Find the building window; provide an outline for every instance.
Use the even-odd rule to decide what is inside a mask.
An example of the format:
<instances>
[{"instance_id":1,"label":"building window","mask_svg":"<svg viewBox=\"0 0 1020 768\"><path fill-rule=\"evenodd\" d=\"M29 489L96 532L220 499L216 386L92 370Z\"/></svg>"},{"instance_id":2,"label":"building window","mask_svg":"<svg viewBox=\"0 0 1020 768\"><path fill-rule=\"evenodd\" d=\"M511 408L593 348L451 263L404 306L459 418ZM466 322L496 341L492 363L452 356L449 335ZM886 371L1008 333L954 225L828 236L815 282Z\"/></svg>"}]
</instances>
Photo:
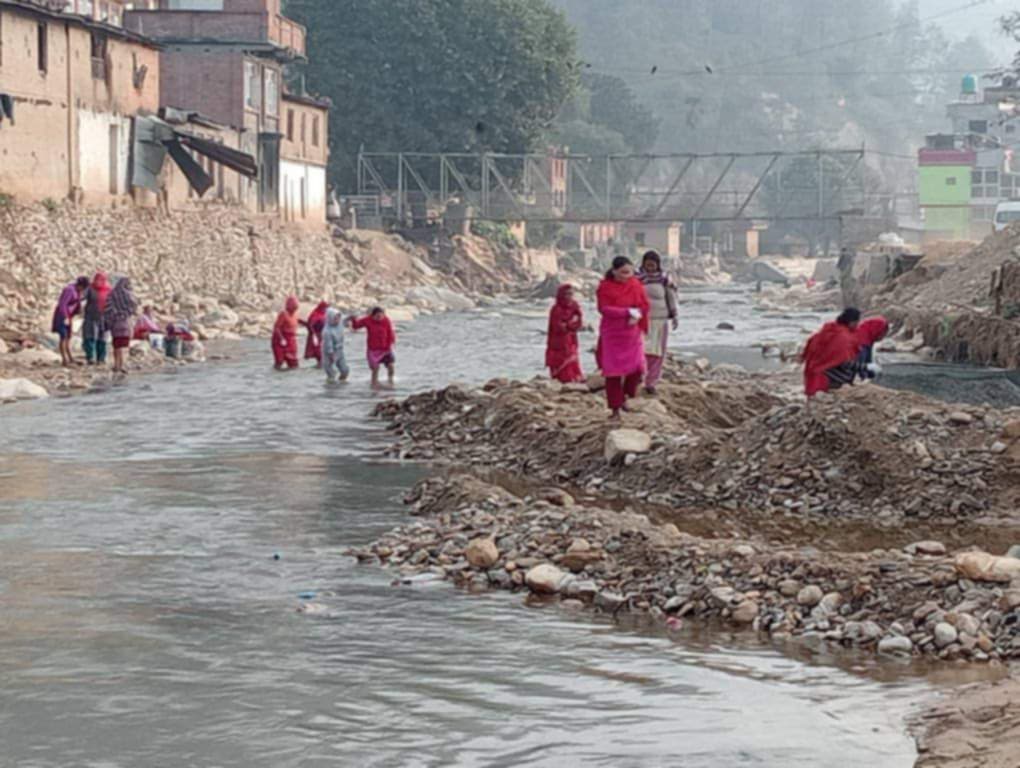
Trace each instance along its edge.
<instances>
[{"instance_id":1,"label":"building window","mask_svg":"<svg viewBox=\"0 0 1020 768\"><path fill-rule=\"evenodd\" d=\"M991 206L973 206L971 209L971 217L972 221L981 222L991 222L994 215L995 208Z\"/></svg>"},{"instance_id":2,"label":"building window","mask_svg":"<svg viewBox=\"0 0 1020 768\"><path fill-rule=\"evenodd\" d=\"M306 144L306 116L303 112L301 115L300 128L300 140L302 144Z\"/></svg>"},{"instance_id":3,"label":"building window","mask_svg":"<svg viewBox=\"0 0 1020 768\"><path fill-rule=\"evenodd\" d=\"M646 242L646 236L644 232L637 232L634 237L635 243L639 246L645 246Z\"/></svg>"},{"instance_id":4,"label":"building window","mask_svg":"<svg viewBox=\"0 0 1020 768\"><path fill-rule=\"evenodd\" d=\"M968 126L969 133L982 134L987 134L988 130L988 124L987 120L970 120Z\"/></svg>"},{"instance_id":5,"label":"building window","mask_svg":"<svg viewBox=\"0 0 1020 768\"><path fill-rule=\"evenodd\" d=\"M957 181L956 177L947 177L945 180L945 184L948 186L956 186L957 182Z\"/></svg>"},{"instance_id":6,"label":"building window","mask_svg":"<svg viewBox=\"0 0 1020 768\"><path fill-rule=\"evenodd\" d=\"M1020 175L1009 173L1001 173L1001 197L1007 199L1014 199L1020 196Z\"/></svg>"},{"instance_id":7,"label":"building window","mask_svg":"<svg viewBox=\"0 0 1020 768\"><path fill-rule=\"evenodd\" d=\"M279 112L279 72L271 69L266 69L265 74L266 104L266 114L272 116L278 116Z\"/></svg>"},{"instance_id":8,"label":"building window","mask_svg":"<svg viewBox=\"0 0 1020 768\"><path fill-rule=\"evenodd\" d=\"M107 76L107 40L106 36L100 33L93 32L91 35L90 47L92 78L96 79L105 80Z\"/></svg>"},{"instance_id":9,"label":"building window","mask_svg":"<svg viewBox=\"0 0 1020 768\"><path fill-rule=\"evenodd\" d=\"M37 25L37 66L39 71L45 74L48 70L48 41L47 26L44 22Z\"/></svg>"},{"instance_id":10,"label":"building window","mask_svg":"<svg viewBox=\"0 0 1020 768\"><path fill-rule=\"evenodd\" d=\"M245 106L250 109L258 111L261 109L262 101L262 80L260 76L258 65L254 62L249 61L245 61L244 66L244 92Z\"/></svg>"},{"instance_id":11,"label":"building window","mask_svg":"<svg viewBox=\"0 0 1020 768\"><path fill-rule=\"evenodd\" d=\"M288 141L293 142L294 140L294 113L293 109L287 109L287 124L286 135Z\"/></svg>"},{"instance_id":12,"label":"building window","mask_svg":"<svg viewBox=\"0 0 1020 768\"><path fill-rule=\"evenodd\" d=\"M319 145L319 116L313 116L312 123L312 145L316 147L320 146Z\"/></svg>"},{"instance_id":13,"label":"building window","mask_svg":"<svg viewBox=\"0 0 1020 768\"><path fill-rule=\"evenodd\" d=\"M971 174L971 181L972 185L971 196L974 198L998 198L1000 194L999 184L1000 185L999 171L995 169L974 169Z\"/></svg>"}]
</instances>

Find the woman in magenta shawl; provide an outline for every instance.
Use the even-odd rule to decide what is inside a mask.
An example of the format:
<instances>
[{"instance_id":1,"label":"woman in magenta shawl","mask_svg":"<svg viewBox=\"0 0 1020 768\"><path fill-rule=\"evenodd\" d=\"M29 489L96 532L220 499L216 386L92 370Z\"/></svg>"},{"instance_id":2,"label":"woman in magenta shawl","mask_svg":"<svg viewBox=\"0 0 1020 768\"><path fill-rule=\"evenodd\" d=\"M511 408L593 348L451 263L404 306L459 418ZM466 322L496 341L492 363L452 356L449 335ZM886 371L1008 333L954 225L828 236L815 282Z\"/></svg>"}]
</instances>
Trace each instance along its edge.
<instances>
[{"instance_id":1,"label":"woman in magenta shawl","mask_svg":"<svg viewBox=\"0 0 1020 768\"><path fill-rule=\"evenodd\" d=\"M624 256L618 256L597 289L597 304L601 317L598 358L606 383L607 401L614 419L619 419L621 410L626 410L626 400L635 396L645 371L644 335L649 327L650 304L643 284L636 276L632 262Z\"/></svg>"}]
</instances>

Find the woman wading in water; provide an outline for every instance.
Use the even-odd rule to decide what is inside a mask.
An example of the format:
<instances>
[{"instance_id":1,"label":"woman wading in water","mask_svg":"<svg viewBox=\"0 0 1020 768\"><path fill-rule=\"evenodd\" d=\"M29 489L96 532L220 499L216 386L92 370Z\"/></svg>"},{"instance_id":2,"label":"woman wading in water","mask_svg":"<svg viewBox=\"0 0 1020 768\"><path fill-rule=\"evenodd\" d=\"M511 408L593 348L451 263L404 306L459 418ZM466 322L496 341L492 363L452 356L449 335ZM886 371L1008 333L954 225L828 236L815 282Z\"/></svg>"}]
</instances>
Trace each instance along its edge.
<instances>
[{"instance_id":1,"label":"woman wading in water","mask_svg":"<svg viewBox=\"0 0 1020 768\"><path fill-rule=\"evenodd\" d=\"M601 316L598 357L606 383L607 402L614 419L620 419L620 411L626 409L626 399L636 395L645 369L644 336L649 327L650 304L643 284L636 276L632 262L624 256L613 259L612 266L597 289L597 305Z\"/></svg>"},{"instance_id":2,"label":"woman wading in water","mask_svg":"<svg viewBox=\"0 0 1020 768\"><path fill-rule=\"evenodd\" d=\"M645 253L642 259L642 268L638 276L644 286L651 308L649 322L649 329L644 343L647 371L645 381L646 392L653 395L661 378L663 365L665 360L670 326L674 331L678 328L675 288L669 276L662 270L660 254L653 250Z\"/></svg>"}]
</instances>

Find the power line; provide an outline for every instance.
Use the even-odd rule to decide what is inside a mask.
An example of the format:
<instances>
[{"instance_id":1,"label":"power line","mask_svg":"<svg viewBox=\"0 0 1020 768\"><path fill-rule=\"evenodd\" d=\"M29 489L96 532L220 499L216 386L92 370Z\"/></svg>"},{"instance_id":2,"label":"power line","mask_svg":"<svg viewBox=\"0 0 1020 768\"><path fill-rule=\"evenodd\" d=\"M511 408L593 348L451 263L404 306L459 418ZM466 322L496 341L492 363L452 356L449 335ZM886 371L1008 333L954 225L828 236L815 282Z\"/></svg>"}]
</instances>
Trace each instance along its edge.
<instances>
[{"instance_id":1,"label":"power line","mask_svg":"<svg viewBox=\"0 0 1020 768\"><path fill-rule=\"evenodd\" d=\"M713 74L722 77L736 76L767 77L860 77L890 75L922 75L945 74L969 74L980 75L998 73L1001 68L932 69L877 70L833 71L774 71L770 72L725 70ZM623 72L646 73L646 70L622 70L608 71L594 70L594 74L612 76L617 72ZM674 73L671 77L679 76L679 73ZM709 76L704 71L702 75ZM699 73L693 71L691 75Z\"/></svg>"},{"instance_id":2,"label":"power line","mask_svg":"<svg viewBox=\"0 0 1020 768\"><path fill-rule=\"evenodd\" d=\"M670 74L656 76L657 80L670 80L682 77L691 77L695 76L708 77L729 73L735 73L738 67L758 67L762 65L799 58L863 42L879 39L893 32L945 17L987 4L991 0L972 0L966 4L952 8L924 17L870 33L799 51L752 61L739 62L730 66L716 69L703 68Z\"/></svg>"}]
</instances>

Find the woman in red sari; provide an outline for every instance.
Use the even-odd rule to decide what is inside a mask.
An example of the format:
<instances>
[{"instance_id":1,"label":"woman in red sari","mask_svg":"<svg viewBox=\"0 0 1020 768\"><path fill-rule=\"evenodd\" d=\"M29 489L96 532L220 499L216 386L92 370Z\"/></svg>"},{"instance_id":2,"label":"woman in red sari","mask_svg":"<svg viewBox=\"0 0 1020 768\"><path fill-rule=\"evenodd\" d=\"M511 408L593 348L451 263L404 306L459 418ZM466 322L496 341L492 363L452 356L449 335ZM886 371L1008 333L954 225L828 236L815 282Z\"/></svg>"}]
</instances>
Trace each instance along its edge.
<instances>
[{"instance_id":1,"label":"woman in red sari","mask_svg":"<svg viewBox=\"0 0 1020 768\"><path fill-rule=\"evenodd\" d=\"M861 345L857 333L860 320L860 311L849 307L833 322L828 322L809 339L801 355L804 366L804 382L806 395L809 399L820 392L827 392L853 382L854 378L862 373L866 366L858 358Z\"/></svg>"},{"instance_id":2,"label":"woman in red sari","mask_svg":"<svg viewBox=\"0 0 1020 768\"><path fill-rule=\"evenodd\" d=\"M315 359L317 366L321 366L322 348L322 333L325 326L326 314L329 304L325 301L321 301L309 315L306 321L300 321L307 328L308 332L304 356L305 359Z\"/></svg>"},{"instance_id":3,"label":"woman in red sari","mask_svg":"<svg viewBox=\"0 0 1020 768\"><path fill-rule=\"evenodd\" d=\"M584 375L580 365L577 333L583 325L582 307L574 300L573 286L563 283L557 290L556 301L550 312L545 362L550 371L550 377L562 383L571 383L583 381Z\"/></svg>"},{"instance_id":4,"label":"woman in red sari","mask_svg":"<svg viewBox=\"0 0 1020 768\"><path fill-rule=\"evenodd\" d=\"M272 348L274 356L274 367L278 370L283 370L285 366L290 369L295 369L299 367L297 340L298 319L297 314L299 307L299 303L296 297L291 296L286 299L285 309L278 314L273 330L272 341Z\"/></svg>"},{"instance_id":5,"label":"woman in red sari","mask_svg":"<svg viewBox=\"0 0 1020 768\"><path fill-rule=\"evenodd\" d=\"M607 400L614 419L618 419L622 410L626 409L626 398L636 396L645 369L644 336L649 327L650 305L643 283L635 276L633 264L626 257L618 256L612 263L612 267L600 284L597 291L597 305L601 316L598 357L606 383Z\"/></svg>"}]
</instances>

